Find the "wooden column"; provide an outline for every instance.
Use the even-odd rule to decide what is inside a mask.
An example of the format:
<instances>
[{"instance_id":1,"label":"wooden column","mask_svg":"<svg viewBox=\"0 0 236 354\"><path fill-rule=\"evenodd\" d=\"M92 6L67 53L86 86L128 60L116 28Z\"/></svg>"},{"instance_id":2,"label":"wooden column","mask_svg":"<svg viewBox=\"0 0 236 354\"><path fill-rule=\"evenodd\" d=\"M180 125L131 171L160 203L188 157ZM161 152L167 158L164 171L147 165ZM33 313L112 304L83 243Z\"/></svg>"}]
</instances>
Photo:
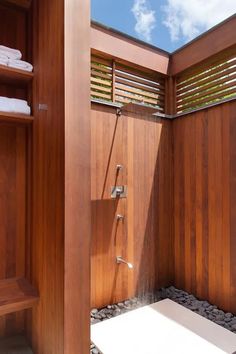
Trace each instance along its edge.
<instances>
[{"instance_id":1,"label":"wooden column","mask_svg":"<svg viewBox=\"0 0 236 354\"><path fill-rule=\"evenodd\" d=\"M65 354L84 354L89 353L90 345L89 331L90 327L90 228L91 222L90 207L91 203L90 172L90 145L90 70L90 0L65 0L65 309L64 313L65 323Z\"/></svg>"},{"instance_id":2,"label":"wooden column","mask_svg":"<svg viewBox=\"0 0 236 354\"><path fill-rule=\"evenodd\" d=\"M171 115L176 114L176 80L174 77L170 76L168 76L167 78L166 76L165 91L165 113Z\"/></svg>"},{"instance_id":3,"label":"wooden column","mask_svg":"<svg viewBox=\"0 0 236 354\"><path fill-rule=\"evenodd\" d=\"M33 125L33 176L32 207L33 213L31 243L32 283L39 289L40 297L39 306L32 312L32 321L28 320L28 326L35 354L89 354L89 334L90 232L90 99L89 95L90 45L90 17L88 0L38 0L34 5L34 53L35 79L33 88L35 121Z\"/></svg>"}]
</instances>

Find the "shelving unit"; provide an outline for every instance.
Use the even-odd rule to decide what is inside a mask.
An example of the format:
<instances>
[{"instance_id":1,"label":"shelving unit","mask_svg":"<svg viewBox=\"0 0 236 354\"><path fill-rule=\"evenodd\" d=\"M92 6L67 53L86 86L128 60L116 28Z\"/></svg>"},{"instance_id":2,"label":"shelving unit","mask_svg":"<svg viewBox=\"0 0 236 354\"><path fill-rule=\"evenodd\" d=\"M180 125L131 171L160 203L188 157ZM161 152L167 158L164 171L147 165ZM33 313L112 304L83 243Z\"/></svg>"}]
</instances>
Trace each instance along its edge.
<instances>
[{"instance_id":1,"label":"shelving unit","mask_svg":"<svg viewBox=\"0 0 236 354\"><path fill-rule=\"evenodd\" d=\"M39 298L38 293L30 284L26 279L22 278L16 278L12 279L5 279L0 281L0 316L2 316L10 313L19 311L31 308L37 303Z\"/></svg>"},{"instance_id":2,"label":"shelving unit","mask_svg":"<svg viewBox=\"0 0 236 354\"><path fill-rule=\"evenodd\" d=\"M30 322L33 307L38 305L39 298L38 290L30 283L31 279L29 278L31 263L30 259L31 247L29 231L29 226L32 216L30 206L30 197L32 182L31 166L32 150L31 142L32 134L30 127L34 120L32 115L4 112L0 110L0 177L1 181L0 190L0 205L1 209L0 222L1 226L0 241L2 271L0 277L0 319L1 323L0 334L0 353L33 354L30 337L27 331L27 321ZM32 14L28 9L30 8L31 0L2 0L0 4L0 44L20 50L24 60L32 62L32 49L33 41L30 31L30 26ZM26 100L32 105L33 95L33 85L34 73L0 64L0 96ZM8 22L13 25L8 29Z\"/></svg>"},{"instance_id":3,"label":"shelving unit","mask_svg":"<svg viewBox=\"0 0 236 354\"><path fill-rule=\"evenodd\" d=\"M34 73L32 72L25 71L20 69L12 68L8 66L0 65L0 82L5 84L24 85L24 86L31 82L34 76Z\"/></svg>"}]
</instances>

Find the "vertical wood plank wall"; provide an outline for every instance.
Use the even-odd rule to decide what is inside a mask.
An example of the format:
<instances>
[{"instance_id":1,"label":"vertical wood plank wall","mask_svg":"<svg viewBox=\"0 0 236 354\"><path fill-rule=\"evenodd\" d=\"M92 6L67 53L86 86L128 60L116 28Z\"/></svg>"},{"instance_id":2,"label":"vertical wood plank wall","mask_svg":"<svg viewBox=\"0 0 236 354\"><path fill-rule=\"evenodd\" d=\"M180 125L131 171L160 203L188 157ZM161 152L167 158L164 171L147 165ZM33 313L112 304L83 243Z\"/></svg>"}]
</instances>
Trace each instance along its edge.
<instances>
[{"instance_id":1,"label":"vertical wood plank wall","mask_svg":"<svg viewBox=\"0 0 236 354\"><path fill-rule=\"evenodd\" d=\"M136 112L128 112L123 119L127 121L127 125L128 147L127 151L128 159L127 169L128 179L128 197L127 201L128 234L127 240L128 244L128 251L134 264L133 277L129 294L136 294L143 295L169 285L173 282L173 188L172 163L173 159L172 150L172 129L171 122L168 120L154 118L149 115Z\"/></svg>"},{"instance_id":2,"label":"vertical wood plank wall","mask_svg":"<svg viewBox=\"0 0 236 354\"><path fill-rule=\"evenodd\" d=\"M116 185L127 185L127 132L125 119L117 116L114 108L93 104L91 114L91 174L92 224L91 271L91 307L101 307L128 297L128 271L127 267L117 265L115 261L116 256L122 256L127 259L127 204L126 199L111 199L111 187ZM124 222L119 222L115 219L117 214L121 214L125 216ZM117 164L121 164L125 167L118 174L116 168Z\"/></svg>"},{"instance_id":3,"label":"vertical wood plank wall","mask_svg":"<svg viewBox=\"0 0 236 354\"><path fill-rule=\"evenodd\" d=\"M236 102L233 101L179 118L173 121L174 151L174 219L175 241L175 285L213 303L226 310L236 313L236 220Z\"/></svg>"},{"instance_id":4,"label":"vertical wood plank wall","mask_svg":"<svg viewBox=\"0 0 236 354\"><path fill-rule=\"evenodd\" d=\"M173 213L172 202L172 136L171 121L154 119L149 116L133 112L117 117L115 108L93 104L92 109L92 220L92 301L91 306L99 307L122 300L138 294L142 295L161 286L169 286L173 281L173 240L172 217ZM128 195L127 199L114 200L110 199L111 187L115 185L128 185ZM134 264L134 269L130 271L126 265L116 265L115 260L116 256L120 256ZM124 222L117 222L116 215L122 213L125 217ZM116 164L120 164L125 167L116 175Z\"/></svg>"}]
</instances>

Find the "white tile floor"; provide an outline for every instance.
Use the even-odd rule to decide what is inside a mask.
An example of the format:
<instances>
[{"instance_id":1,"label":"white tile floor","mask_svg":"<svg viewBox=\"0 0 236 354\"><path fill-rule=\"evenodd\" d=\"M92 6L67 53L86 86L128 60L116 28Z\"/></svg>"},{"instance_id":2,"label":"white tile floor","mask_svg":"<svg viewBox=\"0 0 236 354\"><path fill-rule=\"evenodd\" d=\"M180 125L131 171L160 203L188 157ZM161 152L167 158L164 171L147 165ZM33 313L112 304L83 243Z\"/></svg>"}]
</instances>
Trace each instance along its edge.
<instances>
[{"instance_id":1,"label":"white tile floor","mask_svg":"<svg viewBox=\"0 0 236 354\"><path fill-rule=\"evenodd\" d=\"M141 308L105 321L95 324L91 326L91 340L103 354L221 354L225 353L230 354L236 353L236 335L214 323L198 315L178 304L168 299Z\"/></svg>"}]
</instances>

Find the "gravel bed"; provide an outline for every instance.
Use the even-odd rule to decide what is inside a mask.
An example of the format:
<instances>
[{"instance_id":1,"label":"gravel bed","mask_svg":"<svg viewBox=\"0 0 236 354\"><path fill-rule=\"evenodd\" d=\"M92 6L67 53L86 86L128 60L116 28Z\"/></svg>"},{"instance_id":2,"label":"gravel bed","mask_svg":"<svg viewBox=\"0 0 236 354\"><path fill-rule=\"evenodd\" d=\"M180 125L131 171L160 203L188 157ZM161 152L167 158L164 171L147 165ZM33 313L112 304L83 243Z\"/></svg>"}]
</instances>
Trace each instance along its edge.
<instances>
[{"instance_id":1,"label":"gravel bed","mask_svg":"<svg viewBox=\"0 0 236 354\"><path fill-rule=\"evenodd\" d=\"M91 325L119 315L148 304L149 304L168 298L198 314L235 333L236 333L236 317L231 313L223 311L217 308L217 306L211 304L207 301L203 301L196 298L196 297L172 286L168 288L163 288L158 291L154 294L146 294L145 296L137 298L133 298L113 305L109 305L102 309L92 309L91 314ZM96 347L92 343L90 353L93 354L100 354Z\"/></svg>"}]
</instances>

